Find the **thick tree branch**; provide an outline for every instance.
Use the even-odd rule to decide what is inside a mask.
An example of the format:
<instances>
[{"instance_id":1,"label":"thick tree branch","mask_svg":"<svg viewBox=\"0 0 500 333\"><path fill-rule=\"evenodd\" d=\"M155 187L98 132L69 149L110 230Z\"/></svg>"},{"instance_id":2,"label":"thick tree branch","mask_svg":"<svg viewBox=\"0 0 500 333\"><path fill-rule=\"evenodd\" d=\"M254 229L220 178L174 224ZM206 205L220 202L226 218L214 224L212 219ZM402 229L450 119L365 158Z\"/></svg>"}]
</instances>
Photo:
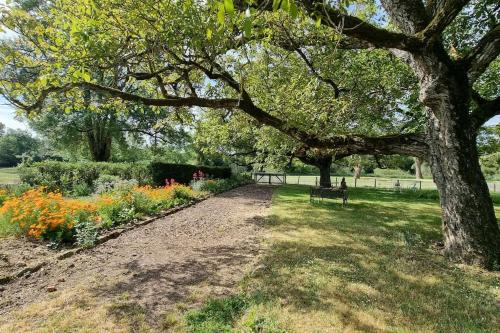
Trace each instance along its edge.
<instances>
[{"instance_id":1,"label":"thick tree branch","mask_svg":"<svg viewBox=\"0 0 500 333\"><path fill-rule=\"evenodd\" d=\"M381 0L382 5L391 18L400 29L405 33L410 34L414 34L422 30L427 26L429 19L425 8L423 4L422 0Z\"/></svg>"},{"instance_id":2,"label":"thick tree branch","mask_svg":"<svg viewBox=\"0 0 500 333\"><path fill-rule=\"evenodd\" d=\"M439 35L454 19L460 12L463 8L470 0L444 0L440 2L438 7L434 9L432 15L432 19L425 29L419 32L418 35L425 39L429 39L436 35Z\"/></svg>"},{"instance_id":3,"label":"thick tree branch","mask_svg":"<svg viewBox=\"0 0 500 333\"><path fill-rule=\"evenodd\" d=\"M220 99L213 99L197 97L180 97L167 95L162 98L149 98L108 87L93 83L87 82L83 82L76 85L97 91L105 92L115 97L128 101L138 102L146 105L155 106L189 107L194 106L220 108L238 108L239 99L224 98Z\"/></svg>"},{"instance_id":4,"label":"thick tree branch","mask_svg":"<svg viewBox=\"0 0 500 333\"><path fill-rule=\"evenodd\" d=\"M334 28L343 34L369 43L372 47L383 48L395 48L409 51L418 50L423 44L417 37L411 36L401 33L389 31L375 26L357 17L345 14L339 10L330 6L322 0L304 0L299 2L306 11L312 17L322 17L321 24L328 27ZM272 1L266 0L255 0L252 4L261 10L273 11ZM235 4L240 8L246 8L247 4L245 0L234 0Z\"/></svg>"},{"instance_id":5,"label":"thick tree branch","mask_svg":"<svg viewBox=\"0 0 500 333\"><path fill-rule=\"evenodd\" d=\"M497 25L487 33L483 37L476 46L461 62L467 69L468 76L470 84L474 83L488 67L490 63L496 59L500 53L500 24Z\"/></svg>"},{"instance_id":6,"label":"thick tree branch","mask_svg":"<svg viewBox=\"0 0 500 333\"><path fill-rule=\"evenodd\" d=\"M500 115L500 96L492 100L488 100L483 98L476 92L472 90L471 96L474 101L477 105L477 107L471 114L471 119L473 128L477 131L482 125L495 116Z\"/></svg>"}]
</instances>

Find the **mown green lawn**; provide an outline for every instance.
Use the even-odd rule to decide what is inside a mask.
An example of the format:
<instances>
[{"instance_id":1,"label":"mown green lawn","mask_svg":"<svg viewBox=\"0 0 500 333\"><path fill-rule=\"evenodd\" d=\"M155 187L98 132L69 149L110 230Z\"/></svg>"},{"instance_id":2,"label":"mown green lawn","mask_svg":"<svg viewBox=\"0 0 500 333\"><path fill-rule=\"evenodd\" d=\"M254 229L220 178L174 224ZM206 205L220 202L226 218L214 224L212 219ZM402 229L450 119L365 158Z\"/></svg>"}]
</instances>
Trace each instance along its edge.
<instances>
[{"instance_id":1,"label":"mown green lawn","mask_svg":"<svg viewBox=\"0 0 500 333\"><path fill-rule=\"evenodd\" d=\"M396 193L389 191L370 189L350 189L350 204L343 208L338 201L331 200L313 204L309 203L308 186L287 185L279 188L273 198L272 215L268 225L270 236L267 253L262 259L260 268L243 281L241 294L225 300L207 303L202 309L187 315L188 326L192 332L369 332L498 332L500 307L500 274L448 263L434 248L433 244L441 238L440 210L436 199L417 198L415 193Z\"/></svg>"},{"instance_id":2,"label":"mown green lawn","mask_svg":"<svg viewBox=\"0 0 500 333\"><path fill-rule=\"evenodd\" d=\"M19 183L20 179L19 180L18 172L17 168L0 168L0 184L14 184Z\"/></svg>"}]
</instances>

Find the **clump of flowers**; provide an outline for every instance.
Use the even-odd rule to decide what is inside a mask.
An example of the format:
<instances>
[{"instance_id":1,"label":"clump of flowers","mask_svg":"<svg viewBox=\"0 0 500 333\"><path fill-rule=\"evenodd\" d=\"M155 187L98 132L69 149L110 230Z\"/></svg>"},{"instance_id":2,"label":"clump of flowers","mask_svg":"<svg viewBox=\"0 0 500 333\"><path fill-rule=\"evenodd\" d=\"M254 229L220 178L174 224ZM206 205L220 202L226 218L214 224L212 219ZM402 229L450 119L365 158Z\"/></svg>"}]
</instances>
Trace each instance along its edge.
<instances>
[{"instance_id":1,"label":"clump of flowers","mask_svg":"<svg viewBox=\"0 0 500 333\"><path fill-rule=\"evenodd\" d=\"M44 188L38 188L29 190L17 197L12 197L6 200L0 210L0 214L4 214L12 224L16 224L28 237L54 240L71 240L73 237L73 228L75 224L81 221L97 221L96 208L94 204L80 200L63 198L62 194L53 192L46 192Z\"/></svg>"},{"instance_id":2,"label":"clump of flowers","mask_svg":"<svg viewBox=\"0 0 500 333\"><path fill-rule=\"evenodd\" d=\"M193 179L194 181L203 180L205 177L204 173L200 170L199 170L193 173Z\"/></svg>"},{"instance_id":3,"label":"clump of flowers","mask_svg":"<svg viewBox=\"0 0 500 333\"><path fill-rule=\"evenodd\" d=\"M169 180L168 178L166 179L165 180L165 186L168 187L168 186L176 184L175 178L174 180L173 178Z\"/></svg>"}]
</instances>

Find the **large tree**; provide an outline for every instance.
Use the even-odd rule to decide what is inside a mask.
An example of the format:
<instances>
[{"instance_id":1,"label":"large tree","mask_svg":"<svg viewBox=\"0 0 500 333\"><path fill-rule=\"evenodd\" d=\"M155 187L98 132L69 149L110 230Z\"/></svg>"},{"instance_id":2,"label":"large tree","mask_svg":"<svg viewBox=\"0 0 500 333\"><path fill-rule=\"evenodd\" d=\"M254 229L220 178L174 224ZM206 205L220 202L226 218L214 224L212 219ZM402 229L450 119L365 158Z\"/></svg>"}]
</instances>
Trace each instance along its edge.
<instances>
[{"instance_id":1,"label":"large tree","mask_svg":"<svg viewBox=\"0 0 500 333\"><path fill-rule=\"evenodd\" d=\"M140 2L128 0L117 6L114 1L61 1L52 3L49 9L25 11L16 7L7 11L2 18L3 23L18 34L19 38L14 43L3 43L2 93L14 104L28 112L40 108L52 94L62 94L75 89L88 89L126 100L153 106L192 106L237 109L252 117L261 124L271 126L312 148L331 149L338 154L404 154L428 159L440 193L446 254L450 257L467 263L477 263L489 267L499 260L500 234L486 183L479 166L476 144L477 131L484 122L499 112L499 99L484 78L498 79L498 74L489 70L499 53L499 26L497 22L498 9L493 1L458 1L381 0L385 12L376 11L375 1L352 1L364 4L365 11L340 6L337 2L309 1L252 1L260 11L282 9L305 20L291 19L284 33L274 34L273 20L279 13L253 15L253 9L240 14L235 12L232 1L200 3L144 0ZM315 49L334 54L338 49L349 49L355 55L362 49L393 54L407 62L418 79L421 103L425 106L425 131L396 133L375 136L356 133L315 132L316 122L303 123L301 117L287 118L277 110L268 110L253 97L243 75L245 66L252 63L252 55L247 55L246 45L255 44L264 49L273 44L285 49ZM111 86L97 81L93 70L115 69L118 65L121 69L116 72L121 85ZM334 88L334 99L351 87L342 85L315 69L305 58L303 63L320 79ZM21 73L37 68L37 79L25 80ZM300 31L299 38L289 38L288 31ZM243 33L230 27L234 24L243 27ZM215 7L219 15L209 15ZM241 2L244 10L248 2ZM317 22L317 28L308 17Z\"/></svg>"}]
</instances>

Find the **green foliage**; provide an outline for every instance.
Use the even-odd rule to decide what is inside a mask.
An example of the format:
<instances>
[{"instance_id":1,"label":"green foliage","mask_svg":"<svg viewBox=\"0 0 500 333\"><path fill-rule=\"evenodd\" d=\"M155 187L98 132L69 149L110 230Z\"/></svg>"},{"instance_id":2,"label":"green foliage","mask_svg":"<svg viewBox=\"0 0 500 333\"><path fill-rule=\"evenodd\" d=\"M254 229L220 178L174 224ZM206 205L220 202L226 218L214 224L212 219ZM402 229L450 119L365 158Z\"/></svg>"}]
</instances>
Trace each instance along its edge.
<instances>
[{"instance_id":1,"label":"green foliage","mask_svg":"<svg viewBox=\"0 0 500 333\"><path fill-rule=\"evenodd\" d=\"M5 213L7 214L0 214L0 238L5 237L16 236L20 236L22 235L24 231L19 227L19 224L9 222L12 220L11 219L10 213ZM0 207L2 203L0 201Z\"/></svg>"},{"instance_id":2,"label":"green foliage","mask_svg":"<svg viewBox=\"0 0 500 333\"><path fill-rule=\"evenodd\" d=\"M30 156L39 158L40 153L39 150L41 144L39 140L33 137L28 132L19 130L10 130L5 134L0 137L0 167L13 167L22 161L22 156Z\"/></svg>"},{"instance_id":3,"label":"green foliage","mask_svg":"<svg viewBox=\"0 0 500 333\"><path fill-rule=\"evenodd\" d=\"M98 233L98 227L94 221L79 221L75 226L75 231L76 245L80 247L89 248L94 246L97 239Z\"/></svg>"},{"instance_id":4,"label":"green foliage","mask_svg":"<svg viewBox=\"0 0 500 333\"><path fill-rule=\"evenodd\" d=\"M249 184L254 182L250 175L236 175L226 179L211 180L213 179L206 179L194 181L190 185L196 190L213 193L219 193L224 192L236 187L243 185Z\"/></svg>"},{"instance_id":5,"label":"green foliage","mask_svg":"<svg viewBox=\"0 0 500 333\"><path fill-rule=\"evenodd\" d=\"M70 195L78 197L84 196L88 196L92 194L93 192L93 187L85 183L77 183L75 184L74 185Z\"/></svg>"},{"instance_id":6,"label":"green foliage","mask_svg":"<svg viewBox=\"0 0 500 333\"><path fill-rule=\"evenodd\" d=\"M36 163L30 166L19 167L20 177L23 182L32 186L45 186L49 191L58 190L67 193L73 193L75 186L83 186L83 183L90 188L94 189L95 183L101 174L113 175L123 179L135 179L141 184L145 184L150 182L149 168L147 163L117 163L95 162L83 162L73 163L67 162L48 161Z\"/></svg>"},{"instance_id":7,"label":"green foliage","mask_svg":"<svg viewBox=\"0 0 500 333\"><path fill-rule=\"evenodd\" d=\"M186 164L173 164L161 162L151 162L151 176L154 185L159 186L165 185L165 179L173 179L177 182L185 184L189 184L193 178L193 174L198 171L202 171L206 175L208 175L212 178L229 178L231 175L231 169L227 167L198 166Z\"/></svg>"},{"instance_id":8,"label":"green foliage","mask_svg":"<svg viewBox=\"0 0 500 333\"><path fill-rule=\"evenodd\" d=\"M481 167L484 174L487 179L500 180L500 152L496 152L491 154L481 156L480 159Z\"/></svg>"}]
</instances>

